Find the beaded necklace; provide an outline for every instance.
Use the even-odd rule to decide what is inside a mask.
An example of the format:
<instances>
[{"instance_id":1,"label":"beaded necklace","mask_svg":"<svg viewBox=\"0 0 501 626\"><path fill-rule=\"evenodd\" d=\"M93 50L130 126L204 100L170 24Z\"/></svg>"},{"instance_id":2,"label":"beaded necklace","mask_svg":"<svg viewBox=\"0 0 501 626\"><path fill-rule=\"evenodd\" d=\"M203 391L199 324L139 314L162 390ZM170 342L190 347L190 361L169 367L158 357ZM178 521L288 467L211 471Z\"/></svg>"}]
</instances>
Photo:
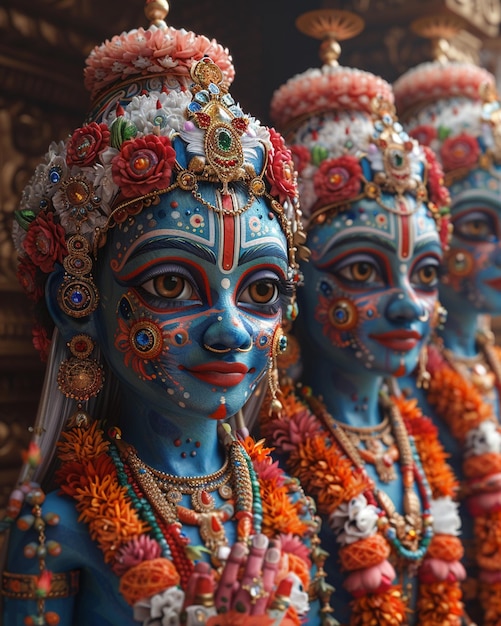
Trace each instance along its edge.
<instances>
[{"instance_id":1,"label":"beaded necklace","mask_svg":"<svg viewBox=\"0 0 501 626\"><path fill-rule=\"evenodd\" d=\"M461 542L453 534L433 533L430 512L430 499L451 500L457 486L450 468L446 464L446 455L438 440L437 430L427 418L423 417L415 402L400 398L384 399L386 411L392 425L398 448L404 486L404 510L416 511L416 495L410 485L416 483L423 508L417 527L415 521L402 532L401 519L389 498L374 486L365 469L363 460L345 432L307 387L283 386L283 410L280 417L269 416L264 406L261 416L262 432L280 453L286 453L286 464L290 473L299 479L307 494L315 499L320 513L327 517L341 545L338 554L342 570L347 573L344 585L353 593L349 626L368 626L376 623L380 626L399 626L407 623L408 606L401 587L391 581L395 573L386 564L392 553L400 567L405 566L412 572L429 556L453 564L463 556ZM445 581L430 576L426 581L420 579L416 622L427 626L460 625L462 613L460 582L453 577ZM350 539L346 537L350 525L357 524L357 510L362 514L360 530L370 517L372 505L377 512L377 523L364 534L356 532ZM364 582L376 569L391 579L382 577L380 587L374 588ZM342 526L336 519L347 520ZM341 538L340 527L346 536Z\"/></svg>"},{"instance_id":2,"label":"beaded necklace","mask_svg":"<svg viewBox=\"0 0 501 626\"><path fill-rule=\"evenodd\" d=\"M236 516L240 520L237 526L237 540L246 542L252 531L261 532L261 514L262 508L259 490L254 488L258 481L252 466L242 446L235 440L228 445L228 455L222 468L209 476L179 477L164 473L148 466L140 460L134 448L117 437L115 442L110 447L110 453L116 466L120 484L127 487L129 495L137 501L136 506L141 516L152 528L156 539L165 536L168 545L171 536L170 527L179 523L198 526L200 535L211 555L212 564L220 568L219 549L228 544L223 524L234 516L236 508ZM217 489L227 502L217 510L211 492ZM193 510L179 504L183 494L191 495ZM178 553L174 561L179 570L187 570L186 563L181 566ZM167 558L174 558L167 550L163 555ZM230 500L234 492L236 497ZM142 493L142 498L135 497Z\"/></svg>"},{"instance_id":3,"label":"beaded necklace","mask_svg":"<svg viewBox=\"0 0 501 626\"><path fill-rule=\"evenodd\" d=\"M56 476L62 492L73 498L81 521L89 525L90 537L102 551L105 560L120 579L119 590L130 606L142 599L154 596L180 584L185 590L196 561L202 558L199 547L191 545L181 529L189 509L175 504L177 496L173 493L174 502L169 502L157 481L175 488L174 492L189 492L203 509L194 514L210 514L206 519L222 526L226 516L236 522L237 540L247 541L251 534L262 532L271 539L279 537L284 557L284 572L293 572L321 603L322 623L328 623L330 588L325 584L323 564L328 554L319 548L318 523L310 500L305 497L297 482L286 476L270 456L270 450L251 438L237 439L223 425L222 442L227 452L223 467L207 477L178 477L150 468L139 459L134 449L120 439L118 429L110 429L110 439L106 438L96 421L75 426L63 432L57 446L61 465ZM217 488L228 498L217 512L210 504L211 494ZM208 535L216 548L225 545L224 535ZM303 543L306 537L311 541L312 553ZM298 620L292 605L288 611L292 618ZM310 579L312 561L315 567L315 577ZM189 520L196 525L201 518L195 516ZM213 567L217 570L220 564L217 559Z\"/></svg>"},{"instance_id":4,"label":"beaded necklace","mask_svg":"<svg viewBox=\"0 0 501 626\"><path fill-rule=\"evenodd\" d=\"M328 421L340 428L343 433L343 438L346 434L354 448L356 453L364 462L372 464L379 478L382 482L389 483L396 479L394 464L400 457L399 447L395 444L395 439L393 435L389 418L385 416L381 423L373 427L356 427L341 423L330 416Z\"/></svg>"},{"instance_id":5,"label":"beaded necklace","mask_svg":"<svg viewBox=\"0 0 501 626\"><path fill-rule=\"evenodd\" d=\"M404 507L404 515L399 514L389 496L383 491L373 486L372 492L365 494L371 504L378 504L380 508L379 527L388 541L392 544L398 556L411 561L418 562L423 558L433 535L430 508L431 492L419 460L412 437L408 434L397 407L387 399L384 403L397 441L404 491L403 503ZM307 391L304 396L309 407L360 472L364 470L365 463L359 451L350 440L340 422L335 421L325 408L324 404ZM422 503L422 510L414 488L416 481Z\"/></svg>"}]
</instances>

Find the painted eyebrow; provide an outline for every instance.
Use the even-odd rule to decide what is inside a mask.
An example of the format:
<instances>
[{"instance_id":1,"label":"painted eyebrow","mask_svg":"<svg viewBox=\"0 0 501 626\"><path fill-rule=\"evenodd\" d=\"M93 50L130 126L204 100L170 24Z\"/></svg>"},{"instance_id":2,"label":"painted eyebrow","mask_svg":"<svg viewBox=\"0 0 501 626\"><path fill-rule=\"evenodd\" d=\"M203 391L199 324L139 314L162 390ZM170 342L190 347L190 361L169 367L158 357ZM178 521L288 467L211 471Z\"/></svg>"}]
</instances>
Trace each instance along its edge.
<instances>
[{"instance_id":1,"label":"painted eyebrow","mask_svg":"<svg viewBox=\"0 0 501 626\"><path fill-rule=\"evenodd\" d=\"M163 251L166 249L177 249L189 252L215 265L216 263L216 256L213 251L210 250L204 246L187 240L182 238L174 237L169 237L167 238L162 238L142 244L135 249L127 260L129 262L138 256L148 252L155 252L159 250Z\"/></svg>"},{"instance_id":2,"label":"painted eyebrow","mask_svg":"<svg viewBox=\"0 0 501 626\"><path fill-rule=\"evenodd\" d=\"M240 257L238 263L238 267L252 261L262 259L263 256L270 256L275 258L279 261L282 261L288 264L288 258L283 248L273 243L264 243L245 250Z\"/></svg>"},{"instance_id":3,"label":"painted eyebrow","mask_svg":"<svg viewBox=\"0 0 501 626\"><path fill-rule=\"evenodd\" d=\"M356 232L350 234L344 235L329 244L326 248L324 254L331 252L336 247L347 242L356 240L357 242L372 244L376 244L386 249L391 252L395 252L397 248L395 244L392 241L385 238L379 238L375 235L373 236L365 234L363 235Z\"/></svg>"}]
</instances>

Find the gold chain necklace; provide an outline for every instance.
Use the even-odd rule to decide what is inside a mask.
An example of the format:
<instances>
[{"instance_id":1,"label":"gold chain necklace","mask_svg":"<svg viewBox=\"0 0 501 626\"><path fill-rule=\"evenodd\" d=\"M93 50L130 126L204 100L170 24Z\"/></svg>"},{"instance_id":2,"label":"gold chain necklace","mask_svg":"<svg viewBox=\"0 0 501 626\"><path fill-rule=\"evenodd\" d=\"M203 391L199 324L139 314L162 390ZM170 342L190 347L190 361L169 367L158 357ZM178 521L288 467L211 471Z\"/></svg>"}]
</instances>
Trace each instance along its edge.
<instances>
[{"instance_id":1,"label":"gold chain necklace","mask_svg":"<svg viewBox=\"0 0 501 626\"><path fill-rule=\"evenodd\" d=\"M157 470L142 461L133 447L120 439L115 441L123 462L128 466L134 479L158 516L167 524L180 523L199 527L200 536L210 553L214 565L219 566L218 553L220 547L229 545L223 524L234 515L234 505L232 501L233 489L229 484L232 478L232 468L227 457L222 467L214 473L204 476L196 476L180 477ZM225 501L221 507L217 508L211 492L217 491ZM183 495L191 495L192 509L180 504Z\"/></svg>"},{"instance_id":2,"label":"gold chain necklace","mask_svg":"<svg viewBox=\"0 0 501 626\"><path fill-rule=\"evenodd\" d=\"M491 331L479 331L476 336L477 343L479 347L479 353L471 357L460 356L444 346L442 340L439 341L442 354L450 366L459 374L468 381L482 394L492 394L495 386L500 386L501 382L501 366L494 349L494 337Z\"/></svg>"},{"instance_id":3,"label":"gold chain necklace","mask_svg":"<svg viewBox=\"0 0 501 626\"><path fill-rule=\"evenodd\" d=\"M416 551L423 536L424 526L421 504L414 487L414 461L408 433L398 409L387 396L381 396L382 405L388 417L391 429L396 440L404 490L403 497L404 515L399 513L390 497L383 491L375 487L374 494L379 505L385 512L389 524L394 530L399 541L407 550ZM351 440L346 430L346 425L336 420L330 415L321 401L310 395L306 399L313 413L321 422L354 464L357 469L364 469L365 460Z\"/></svg>"},{"instance_id":4,"label":"gold chain necklace","mask_svg":"<svg viewBox=\"0 0 501 626\"><path fill-rule=\"evenodd\" d=\"M364 462L372 464L380 480L385 483L389 483L396 479L396 474L394 466L394 462L399 460L399 451L393 435L390 421L388 415L385 416L381 423L371 427L355 427L339 421L333 418L334 423L343 430L353 445Z\"/></svg>"}]
</instances>

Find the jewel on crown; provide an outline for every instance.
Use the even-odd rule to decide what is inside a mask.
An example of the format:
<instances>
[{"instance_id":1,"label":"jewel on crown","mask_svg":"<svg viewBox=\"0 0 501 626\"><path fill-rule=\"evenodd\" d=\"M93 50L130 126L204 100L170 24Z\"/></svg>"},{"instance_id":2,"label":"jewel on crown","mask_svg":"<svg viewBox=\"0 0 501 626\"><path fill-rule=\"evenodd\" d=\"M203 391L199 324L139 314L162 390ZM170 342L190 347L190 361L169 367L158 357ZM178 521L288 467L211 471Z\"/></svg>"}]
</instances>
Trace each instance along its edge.
<instances>
[{"instance_id":1,"label":"jewel on crown","mask_svg":"<svg viewBox=\"0 0 501 626\"><path fill-rule=\"evenodd\" d=\"M223 193L228 195L228 181L243 180L256 175L253 166L247 163L247 172L244 168L244 156L241 138L248 128L249 120L235 103L232 97L222 85L223 76L219 68L208 58L204 58L192 67L192 76L196 82L192 85L193 100L188 106L187 115L204 134L204 148L205 158L195 157L190 162L189 169L209 179L215 177L223 183ZM184 128L190 129L187 123Z\"/></svg>"}]
</instances>

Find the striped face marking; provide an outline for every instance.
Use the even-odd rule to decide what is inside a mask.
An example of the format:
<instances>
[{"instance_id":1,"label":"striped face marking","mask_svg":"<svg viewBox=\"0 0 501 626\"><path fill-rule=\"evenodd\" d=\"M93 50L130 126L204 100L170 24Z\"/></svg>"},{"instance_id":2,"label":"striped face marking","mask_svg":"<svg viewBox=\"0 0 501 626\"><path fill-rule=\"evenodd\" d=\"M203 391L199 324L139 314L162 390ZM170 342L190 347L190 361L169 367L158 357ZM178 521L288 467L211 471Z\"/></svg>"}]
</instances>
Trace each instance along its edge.
<instances>
[{"instance_id":1,"label":"striped face marking","mask_svg":"<svg viewBox=\"0 0 501 626\"><path fill-rule=\"evenodd\" d=\"M315 350L325 351L335 361L353 369L355 360L360 366L386 374L401 375L413 369L420 348L430 332L429 319L438 294L438 269L442 256L440 241L434 220L425 205L416 206L413 197L399 199L386 195L383 201L389 208L367 200L358 202L310 230L308 246L312 251L310 263L303 265L305 287L298 291L299 306L304 324L314 340L305 344Z\"/></svg>"},{"instance_id":2,"label":"striped face marking","mask_svg":"<svg viewBox=\"0 0 501 626\"><path fill-rule=\"evenodd\" d=\"M212 210L186 193L178 190L162 196L161 201L110 230L108 245L103 250L100 290L107 296L102 298L103 344L111 366L134 392L157 407L168 403L169 411L183 421L188 416L219 419L238 411L267 370L273 337L282 315L282 295L288 293L289 285L287 241L276 216L263 198L258 198L242 212L249 198L238 190L224 196L212 185L200 186L200 195L220 210Z\"/></svg>"},{"instance_id":3,"label":"striped face marking","mask_svg":"<svg viewBox=\"0 0 501 626\"><path fill-rule=\"evenodd\" d=\"M232 213L235 208L233 195L228 194L222 196L222 205L225 212L221 223L222 229L221 237L222 239L222 268L226 271L231 271L235 263L238 256L236 248L236 231L237 221L233 215L225 213L227 212Z\"/></svg>"}]
</instances>

